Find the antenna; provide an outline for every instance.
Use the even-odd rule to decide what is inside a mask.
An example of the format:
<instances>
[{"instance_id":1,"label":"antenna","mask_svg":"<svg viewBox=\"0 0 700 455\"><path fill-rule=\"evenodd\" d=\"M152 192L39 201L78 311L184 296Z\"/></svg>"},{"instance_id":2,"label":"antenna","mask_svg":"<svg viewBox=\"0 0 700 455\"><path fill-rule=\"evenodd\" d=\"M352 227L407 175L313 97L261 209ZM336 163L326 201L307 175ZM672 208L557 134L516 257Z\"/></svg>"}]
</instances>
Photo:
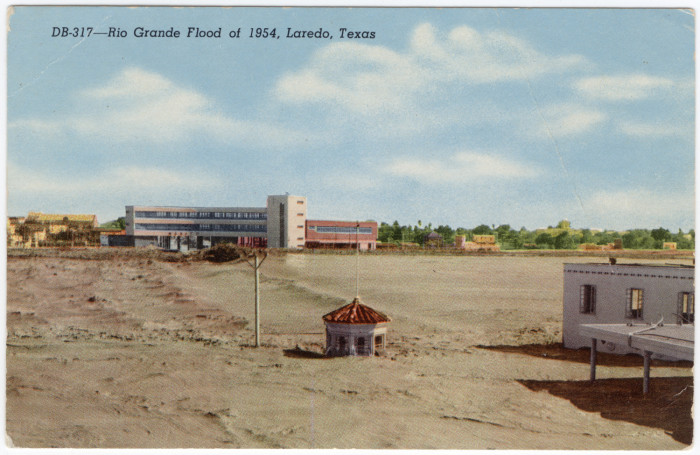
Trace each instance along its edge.
<instances>
[{"instance_id":1,"label":"antenna","mask_svg":"<svg viewBox=\"0 0 700 455\"><path fill-rule=\"evenodd\" d=\"M356 258L357 258L356 263L356 298L360 299L359 298L359 254L360 250L359 245L359 230L360 224L358 220L356 227L356 247L357 251Z\"/></svg>"}]
</instances>

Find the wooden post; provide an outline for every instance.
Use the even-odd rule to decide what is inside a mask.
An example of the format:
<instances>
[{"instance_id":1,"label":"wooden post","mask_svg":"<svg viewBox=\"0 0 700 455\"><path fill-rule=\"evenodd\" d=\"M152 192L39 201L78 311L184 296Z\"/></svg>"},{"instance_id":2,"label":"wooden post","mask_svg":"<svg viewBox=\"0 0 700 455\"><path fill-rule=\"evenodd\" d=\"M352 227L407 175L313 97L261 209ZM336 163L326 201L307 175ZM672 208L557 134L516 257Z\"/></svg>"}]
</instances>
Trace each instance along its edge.
<instances>
[{"instance_id":1,"label":"wooden post","mask_svg":"<svg viewBox=\"0 0 700 455\"><path fill-rule=\"evenodd\" d=\"M597 339L592 338L591 344L590 363L590 380L591 382L595 381L596 377L596 373L597 351Z\"/></svg>"},{"instance_id":2,"label":"wooden post","mask_svg":"<svg viewBox=\"0 0 700 455\"><path fill-rule=\"evenodd\" d=\"M260 346L260 313L259 280L259 269L267 256L267 252L262 251L262 260L259 259L258 252L253 252L254 259L254 263L249 262L250 254L244 257L247 263L254 269L255 275L255 348Z\"/></svg>"},{"instance_id":3,"label":"wooden post","mask_svg":"<svg viewBox=\"0 0 700 455\"><path fill-rule=\"evenodd\" d=\"M648 394L649 390L650 370L651 352L647 351L644 351L644 367L643 390L644 395Z\"/></svg>"}]
</instances>

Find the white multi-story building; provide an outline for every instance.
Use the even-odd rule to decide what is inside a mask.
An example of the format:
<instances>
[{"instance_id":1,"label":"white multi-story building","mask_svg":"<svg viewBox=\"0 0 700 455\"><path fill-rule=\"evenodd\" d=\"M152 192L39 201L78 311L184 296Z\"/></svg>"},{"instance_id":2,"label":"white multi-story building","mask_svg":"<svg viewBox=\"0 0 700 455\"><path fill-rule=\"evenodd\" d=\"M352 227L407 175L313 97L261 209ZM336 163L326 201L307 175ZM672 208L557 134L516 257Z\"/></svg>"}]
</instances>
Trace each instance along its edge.
<instances>
[{"instance_id":1,"label":"white multi-story building","mask_svg":"<svg viewBox=\"0 0 700 455\"><path fill-rule=\"evenodd\" d=\"M305 240L307 209L307 202L305 197L285 195L279 196L268 196L267 201L267 245L271 248L303 248L305 245Z\"/></svg>"},{"instance_id":2,"label":"white multi-story building","mask_svg":"<svg viewBox=\"0 0 700 455\"><path fill-rule=\"evenodd\" d=\"M694 324L694 266L633 264L591 263L582 264L564 265L563 340L564 347L576 349L591 346L591 337L581 335L578 328L582 324L654 324L662 320L668 324ZM609 342L597 344L598 351L626 354L635 351L628 346Z\"/></svg>"},{"instance_id":3,"label":"white multi-story building","mask_svg":"<svg viewBox=\"0 0 700 455\"><path fill-rule=\"evenodd\" d=\"M303 248L305 241L306 197L283 195L284 196L268 196L267 207L178 207L156 206L127 206L125 221L126 234L132 238L135 246L153 245L161 248L184 251L209 247L222 242L229 242L249 246L266 246L274 248Z\"/></svg>"}]
</instances>

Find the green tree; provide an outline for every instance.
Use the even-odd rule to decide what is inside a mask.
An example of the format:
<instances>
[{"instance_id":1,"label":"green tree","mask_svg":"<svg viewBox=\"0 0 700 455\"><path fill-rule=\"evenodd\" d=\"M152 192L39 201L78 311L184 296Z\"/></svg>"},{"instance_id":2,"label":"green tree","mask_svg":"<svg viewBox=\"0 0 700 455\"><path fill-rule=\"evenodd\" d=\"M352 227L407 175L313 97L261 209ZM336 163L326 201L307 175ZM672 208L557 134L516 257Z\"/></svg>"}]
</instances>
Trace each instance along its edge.
<instances>
[{"instance_id":1,"label":"green tree","mask_svg":"<svg viewBox=\"0 0 700 455\"><path fill-rule=\"evenodd\" d=\"M472 234L475 235L488 235L493 234L493 230L488 225L482 224L472 229Z\"/></svg>"},{"instance_id":2,"label":"green tree","mask_svg":"<svg viewBox=\"0 0 700 455\"><path fill-rule=\"evenodd\" d=\"M554 243L554 240L551 234L545 232L538 235L535 239L535 243L539 246L545 248L552 248Z\"/></svg>"},{"instance_id":3,"label":"green tree","mask_svg":"<svg viewBox=\"0 0 700 455\"><path fill-rule=\"evenodd\" d=\"M651 230L651 237L655 240L659 242L661 242L665 241L669 239L671 235L669 231L668 230L661 227L659 227L659 228Z\"/></svg>"},{"instance_id":4,"label":"green tree","mask_svg":"<svg viewBox=\"0 0 700 455\"><path fill-rule=\"evenodd\" d=\"M570 234L566 231L561 233L554 238L554 249L571 249L575 248L574 240Z\"/></svg>"},{"instance_id":5,"label":"green tree","mask_svg":"<svg viewBox=\"0 0 700 455\"><path fill-rule=\"evenodd\" d=\"M567 220L562 220L557 224L557 228L562 229L570 229L570 222Z\"/></svg>"},{"instance_id":6,"label":"green tree","mask_svg":"<svg viewBox=\"0 0 700 455\"><path fill-rule=\"evenodd\" d=\"M455 231L448 225L440 225L434 230L443 237L443 245L449 245L454 243Z\"/></svg>"}]
</instances>

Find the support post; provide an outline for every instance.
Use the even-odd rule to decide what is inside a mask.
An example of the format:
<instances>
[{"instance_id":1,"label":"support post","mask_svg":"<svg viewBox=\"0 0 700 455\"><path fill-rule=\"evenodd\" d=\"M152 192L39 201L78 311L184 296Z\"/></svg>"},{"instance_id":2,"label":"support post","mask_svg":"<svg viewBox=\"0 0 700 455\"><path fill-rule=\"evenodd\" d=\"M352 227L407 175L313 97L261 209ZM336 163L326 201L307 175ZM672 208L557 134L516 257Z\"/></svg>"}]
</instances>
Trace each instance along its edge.
<instances>
[{"instance_id":1,"label":"support post","mask_svg":"<svg viewBox=\"0 0 700 455\"><path fill-rule=\"evenodd\" d=\"M262 260L259 259L258 252L253 252L251 256L254 256L254 263L250 262L251 253L244 257L247 263L254 269L255 285L255 347L260 347L260 316L259 277L259 269L267 256L267 252L263 251L262 254Z\"/></svg>"},{"instance_id":2,"label":"support post","mask_svg":"<svg viewBox=\"0 0 700 455\"><path fill-rule=\"evenodd\" d=\"M644 395L648 394L649 390L650 371L651 355L651 351L644 351L644 367L643 390Z\"/></svg>"},{"instance_id":3,"label":"support post","mask_svg":"<svg viewBox=\"0 0 700 455\"><path fill-rule=\"evenodd\" d=\"M595 381L596 377L596 373L597 351L597 339L592 338L591 344L590 363L590 380L591 382Z\"/></svg>"},{"instance_id":4,"label":"support post","mask_svg":"<svg viewBox=\"0 0 700 455\"><path fill-rule=\"evenodd\" d=\"M256 253L254 266L255 274L255 346L258 347L260 346L260 335L259 312L259 307L260 303L259 294L259 261Z\"/></svg>"}]
</instances>

